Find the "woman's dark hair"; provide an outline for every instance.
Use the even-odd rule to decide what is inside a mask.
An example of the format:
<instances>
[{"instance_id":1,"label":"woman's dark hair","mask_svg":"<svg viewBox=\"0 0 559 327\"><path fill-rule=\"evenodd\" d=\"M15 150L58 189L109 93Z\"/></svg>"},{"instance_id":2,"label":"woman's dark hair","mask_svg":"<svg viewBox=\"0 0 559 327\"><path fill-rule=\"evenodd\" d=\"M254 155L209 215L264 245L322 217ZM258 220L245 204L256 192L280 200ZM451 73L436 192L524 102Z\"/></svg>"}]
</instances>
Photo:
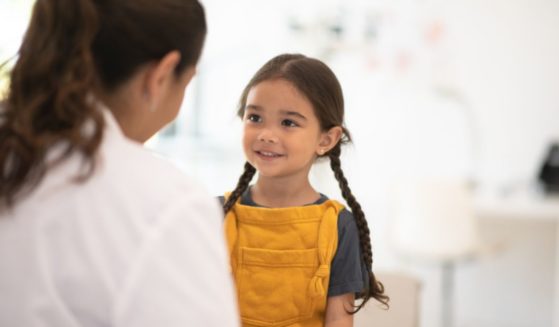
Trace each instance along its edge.
<instances>
[{"instance_id":1,"label":"woman's dark hair","mask_svg":"<svg viewBox=\"0 0 559 327\"><path fill-rule=\"evenodd\" d=\"M206 33L206 24L204 10L198 0L36 0L29 25L18 53L18 57L10 74L10 81L6 96L0 105L0 208L12 206L18 198L39 184L48 169L73 153L79 153L84 157L85 169L78 179L83 180L94 172L95 156L103 135L104 122L102 112L95 107L90 97L97 91L112 92L126 81L143 65L160 59L171 51L178 50L181 56L175 71L177 76L188 67L196 64L201 53ZM62 154L55 160L46 159L47 152L56 145L63 146Z\"/></svg>"},{"instance_id":2,"label":"woman's dark hair","mask_svg":"<svg viewBox=\"0 0 559 327\"><path fill-rule=\"evenodd\" d=\"M243 117L248 95L252 88L263 81L278 79L286 80L294 85L310 102L319 121L322 132L337 126L341 127L343 132L341 140L329 151L322 156L330 158L330 165L338 182L343 196L351 210L355 218L359 233L360 244L362 257L369 273L367 287L360 295L363 300L354 312L358 312L371 297L388 306L389 297L384 294L384 285L378 281L372 271L372 252L369 227L363 211L350 189L341 167L340 157L342 144L351 142L351 136L348 130L343 126L344 118L344 103L342 89L335 75L327 65L317 59L309 58L299 54L284 54L276 57L267 62L255 75L249 82L242 93L238 109L238 117ZM228 212L247 188L256 171L254 167L247 162L237 185L223 205L224 213Z\"/></svg>"}]
</instances>

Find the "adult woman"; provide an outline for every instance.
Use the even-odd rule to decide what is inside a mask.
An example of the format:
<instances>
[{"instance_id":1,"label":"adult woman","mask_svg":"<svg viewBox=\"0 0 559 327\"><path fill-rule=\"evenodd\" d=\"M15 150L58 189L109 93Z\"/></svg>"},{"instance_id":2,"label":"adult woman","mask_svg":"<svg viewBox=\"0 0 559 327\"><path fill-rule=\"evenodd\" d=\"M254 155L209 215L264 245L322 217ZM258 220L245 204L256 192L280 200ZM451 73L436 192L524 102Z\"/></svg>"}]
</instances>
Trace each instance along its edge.
<instances>
[{"instance_id":1,"label":"adult woman","mask_svg":"<svg viewBox=\"0 0 559 327\"><path fill-rule=\"evenodd\" d=\"M219 237L221 220L217 205L191 181L166 162L154 157L141 147L141 143L175 118L203 47L206 31L204 10L197 0L37 0L30 23L11 74L9 92L1 108L0 128L0 326L237 326L237 317L232 285L227 270L225 245Z\"/></svg>"}]
</instances>

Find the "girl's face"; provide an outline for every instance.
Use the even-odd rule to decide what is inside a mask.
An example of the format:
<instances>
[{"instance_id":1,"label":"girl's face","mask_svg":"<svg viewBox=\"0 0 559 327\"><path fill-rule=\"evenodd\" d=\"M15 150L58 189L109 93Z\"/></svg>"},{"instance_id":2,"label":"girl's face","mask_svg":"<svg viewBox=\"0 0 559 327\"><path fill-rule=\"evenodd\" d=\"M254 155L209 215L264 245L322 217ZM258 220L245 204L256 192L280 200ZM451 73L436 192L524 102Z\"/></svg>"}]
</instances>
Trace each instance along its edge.
<instances>
[{"instance_id":1,"label":"girl's face","mask_svg":"<svg viewBox=\"0 0 559 327\"><path fill-rule=\"evenodd\" d=\"M283 177L298 176L306 178L317 154L322 152L321 141L323 137L318 120L311 104L304 95L297 90L290 82L281 79L262 81L250 89L247 98L243 120L244 125L243 146L247 161L257 169L261 177Z\"/></svg>"}]
</instances>

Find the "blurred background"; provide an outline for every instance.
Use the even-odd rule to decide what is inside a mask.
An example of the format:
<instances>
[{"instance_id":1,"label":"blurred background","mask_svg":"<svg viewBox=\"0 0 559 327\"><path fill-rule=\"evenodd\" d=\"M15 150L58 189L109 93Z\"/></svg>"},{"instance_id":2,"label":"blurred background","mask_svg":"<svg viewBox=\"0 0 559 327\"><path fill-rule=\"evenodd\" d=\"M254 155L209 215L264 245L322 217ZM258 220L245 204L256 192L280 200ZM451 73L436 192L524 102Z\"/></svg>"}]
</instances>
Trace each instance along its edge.
<instances>
[{"instance_id":1,"label":"blurred background","mask_svg":"<svg viewBox=\"0 0 559 327\"><path fill-rule=\"evenodd\" d=\"M204 0L209 27L206 45L195 80L188 89L183 110L175 122L148 142L149 147L178 164L186 173L198 179L215 196L233 188L244 164L241 146L241 123L235 115L238 99L245 84L262 64L279 53L296 52L319 58L332 68L342 84L346 102L346 124L355 142L343 150L342 164L353 192L364 208L372 233L374 269L382 274L398 274L417 282L417 292L402 295L414 299L413 325L427 327L540 327L559 326L559 197L538 179L545 160L551 168L559 166L557 158L547 156L552 143L559 141L559 1L553 0L343 0ZM0 62L15 56L34 1L0 0ZM312 172L313 183L323 194L342 199L327 163L317 163ZM388 295L398 294L398 282L387 286ZM0 81L0 89L7 84L5 75ZM394 310L399 308L395 297Z\"/></svg>"}]
</instances>

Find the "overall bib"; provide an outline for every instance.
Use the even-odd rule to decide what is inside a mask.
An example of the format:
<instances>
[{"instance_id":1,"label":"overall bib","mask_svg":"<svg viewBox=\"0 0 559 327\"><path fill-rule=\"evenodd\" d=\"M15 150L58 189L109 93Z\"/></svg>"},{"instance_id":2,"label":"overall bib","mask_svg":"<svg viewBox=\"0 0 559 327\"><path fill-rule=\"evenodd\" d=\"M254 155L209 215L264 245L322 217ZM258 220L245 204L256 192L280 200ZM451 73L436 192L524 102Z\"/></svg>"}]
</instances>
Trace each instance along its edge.
<instances>
[{"instance_id":1,"label":"overall bib","mask_svg":"<svg viewBox=\"0 0 559 327\"><path fill-rule=\"evenodd\" d=\"M241 317L243 326L272 326L315 327L324 326L324 319L330 274L330 265L337 248L338 237L337 224L338 216L343 207L339 202L328 200L321 204L286 208L266 208L241 205L238 201L225 217L225 231L231 258L231 268L236 284Z\"/></svg>"}]
</instances>

